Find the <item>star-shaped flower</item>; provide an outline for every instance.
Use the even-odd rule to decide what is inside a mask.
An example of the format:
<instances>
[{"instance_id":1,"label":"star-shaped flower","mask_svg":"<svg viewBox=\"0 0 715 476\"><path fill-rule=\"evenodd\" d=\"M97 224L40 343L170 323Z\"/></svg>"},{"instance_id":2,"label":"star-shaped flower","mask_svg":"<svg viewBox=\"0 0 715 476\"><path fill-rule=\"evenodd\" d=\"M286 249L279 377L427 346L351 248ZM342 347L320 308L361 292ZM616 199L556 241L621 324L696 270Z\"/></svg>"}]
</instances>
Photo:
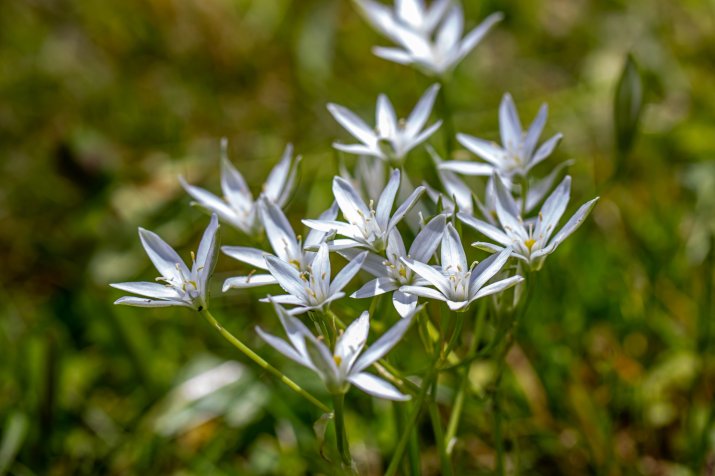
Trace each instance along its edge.
<instances>
[{"instance_id":1,"label":"star-shaped flower","mask_svg":"<svg viewBox=\"0 0 715 476\"><path fill-rule=\"evenodd\" d=\"M406 285L428 285L429 283L417 275L403 263L402 258L412 259L423 262L428 262L438 246L446 225L446 216L438 215L431 220L418 234L407 252L404 242L400 233L397 229L393 229L388 239L386 251L386 257L371 252L366 258L363 268L376 277L350 296L354 298L365 298L372 297L389 292L393 292L392 299L395 309L404 317L413 313L417 305L417 296L403 292L400 288ZM351 259L356 255L357 250L351 249L340 253Z\"/></svg>"},{"instance_id":2,"label":"star-shaped flower","mask_svg":"<svg viewBox=\"0 0 715 476\"><path fill-rule=\"evenodd\" d=\"M372 53L384 59L406 65L413 65L431 75L442 76L452 71L483 38L487 33L503 16L499 13L492 14L462 38L464 23L463 10L459 4L454 4L447 10L451 2L437 1L430 9L425 8L424 3L418 0L402 1L397 2L395 11L391 11L386 7L371 1L357 0L369 23L401 47L374 47Z\"/></svg>"},{"instance_id":3,"label":"star-shaped flower","mask_svg":"<svg viewBox=\"0 0 715 476\"><path fill-rule=\"evenodd\" d=\"M502 181L495 175L494 180L496 197L495 204L499 227L493 225L465 214L458 214L458 218L464 223L474 228L499 244L480 242L474 243L474 246L493 252L501 251L505 246L513 250L513 255L524 262L531 270L540 270L546 256L552 252L583 223L598 199L598 197L582 205L560 230L554 235L556 227L567 207L570 197L571 176L567 176L545 201L536 219L524 220L521 216L518 206Z\"/></svg>"},{"instance_id":4,"label":"star-shaped flower","mask_svg":"<svg viewBox=\"0 0 715 476\"><path fill-rule=\"evenodd\" d=\"M445 301L451 310L465 310L474 301L479 298L500 292L522 281L523 277L516 275L485 286L485 284L501 270L511 254L511 249L507 248L487 258L481 262L468 266L465 253L458 234L452 225L448 224L441 241L441 267L435 267L423 262L403 258L402 261L412 270L434 287L408 285L400 288L401 291L430 299Z\"/></svg>"},{"instance_id":5,"label":"star-shaped flower","mask_svg":"<svg viewBox=\"0 0 715 476\"><path fill-rule=\"evenodd\" d=\"M203 235L196 255L192 254L193 262L190 270L173 248L153 232L140 228L139 236L146 253L162 276L156 279L162 282L135 282L113 283L112 287L145 297L127 296L118 299L114 303L143 307L156 307L179 306L189 307L200 311L208 307L208 282L216 261L217 249L217 233L219 226L217 215L213 214L210 222Z\"/></svg>"},{"instance_id":6,"label":"star-shaped flower","mask_svg":"<svg viewBox=\"0 0 715 476\"><path fill-rule=\"evenodd\" d=\"M507 93L503 98L500 106L499 117L501 140L501 146L496 143L464 134L458 134L457 139L462 145L489 163L466 161L448 161L441 164L439 168L467 175L490 176L495 169L503 177L507 178L516 177L526 177L533 167L548 157L562 138L559 132L538 147L538 141L545 125L548 113L547 104L542 105L534 121L526 131L523 130L512 97Z\"/></svg>"},{"instance_id":7,"label":"star-shaped flower","mask_svg":"<svg viewBox=\"0 0 715 476\"><path fill-rule=\"evenodd\" d=\"M218 215L221 219L250 236L257 236L261 234L263 229L258 210L258 202L254 200L252 194L240 172L232 165L227 156L227 143L225 138L222 142L222 165L221 186L225 198L221 198L206 190L189 184L180 176L180 181L185 190L194 198L199 205ZM278 164L272 169L263 187L261 195L282 208L286 204L293 191L300 157L293 158L293 147L289 144L285 149L282 157Z\"/></svg>"},{"instance_id":8,"label":"star-shaped flower","mask_svg":"<svg viewBox=\"0 0 715 476\"><path fill-rule=\"evenodd\" d=\"M376 111L376 125L374 129L370 127L359 117L351 111L344 107L336 104L328 104L328 110L343 127L362 143L358 144L349 144L333 143L336 149L353 154L374 156L389 162L401 162L411 150L429 138L442 125L440 120L423 130L430 115L439 86L435 84L426 91L406 120L398 120L396 113L389 99L382 94L378 97Z\"/></svg>"},{"instance_id":9,"label":"star-shaped flower","mask_svg":"<svg viewBox=\"0 0 715 476\"><path fill-rule=\"evenodd\" d=\"M408 400L410 396L402 394L391 383L364 371L388 353L401 339L411 324L413 314L399 321L368 348L365 349L370 324L368 311L363 312L360 317L350 324L342 335L337 339L333 351L321 340L315 337L300 320L290 315L278 305L274 305L289 341L277 337L264 331L259 326L255 329L265 341L288 358L312 370L318 374L331 394L345 394L353 384L370 395L391 400Z\"/></svg>"},{"instance_id":10,"label":"star-shaped flower","mask_svg":"<svg viewBox=\"0 0 715 476\"><path fill-rule=\"evenodd\" d=\"M322 242L312 262L306 271L301 271L277 257L268 255L265 258L268 270L278 283L288 294L270 298L280 304L296 305L296 307L289 312L294 315L313 310L322 310L332 302L345 296L342 290L359 271L368 252L363 252L350 262L331 280L331 268L328 245ZM268 302L267 298L262 302Z\"/></svg>"},{"instance_id":11,"label":"star-shaped flower","mask_svg":"<svg viewBox=\"0 0 715 476\"><path fill-rule=\"evenodd\" d=\"M307 248L317 247L325 239L326 233L318 230L310 230L303 244L296 235L281 208L264 198L260 200L260 212L267 236L276 257L300 271L307 271L312 264L316 253ZM256 248L237 246L223 246L222 251L229 256L263 271L268 269L265 258L270 253ZM231 288L244 288L255 287L277 283L276 279L269 273L252 273L246 276L229 277L224 283L223 288L224 293ZM335 202L330 208L320 215L319 220L333 220L337 217L338 208Z\"/></svg>"},{"instance_id":12,"label":"star-shaped flower","mask_svg":"<svg viewBox=\"0 0 715 476\"><path fill-rule=\"evenodd\" d=\"M340 249L357 247L366 248L379 253L385 249L390 232L404 217L416 203L424 191L422 186L416 188L391 216L393 206L400 184L400 169L394 169L389 180L379 199L375 210L372 206L371 200L369 208L351 184L341 177L333 177L333 194L347 223L333 220L302 220L307 226L327 233L333 231L347 238L331 242L331 249Z\"/></svg>"}]
</instances>

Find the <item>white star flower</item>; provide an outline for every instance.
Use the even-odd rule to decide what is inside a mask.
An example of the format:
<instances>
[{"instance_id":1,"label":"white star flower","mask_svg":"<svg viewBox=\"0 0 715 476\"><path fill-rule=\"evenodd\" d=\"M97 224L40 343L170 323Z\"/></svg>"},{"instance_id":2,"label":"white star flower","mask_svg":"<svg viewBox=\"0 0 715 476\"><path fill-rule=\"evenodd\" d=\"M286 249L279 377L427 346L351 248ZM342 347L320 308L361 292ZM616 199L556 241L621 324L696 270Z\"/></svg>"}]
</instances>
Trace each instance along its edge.
<instances>
[{"instance_id":1,"label":"white star flower","mask_svg":"<svg viewBox=\"0 0 715 476\"><path fill-rule=\"evenodd\" d=\"M114 303L142 307L156 307L179 306L189 307L200 311L208 307L208 282L216 261L217 249L217 233L219 226L217 215L213 214L202 238L196 255L192 254L193 263L190 270L173 248L153 232L140 228L139 236L146 253L162 276L156 279L163 282L127 282L110 284L112 287L145 297L127 296L118 299Z\"/></svg>"},{"instance_id":2,"label":"white star flower","mask_svg":"<svg viewBox=\"0 0 715 476\"><path fill-rule=\"evenodd\" d=\"M400 401L409 400L410 396L402 394L391 383L364 371L388 353L401 339L411 324L413 314L399 321L370 346L365 350L370 323L369 313L365 311L361 316L349 325L345 331L336 341L333 351L323 341L316 338L300 320L290 315L278 305L273 304L288 338L287 341L263 331L260 327L256 327L257 332L266 342L288 358L316 372L323 381L331 394L345 394L352 384L374 397Z\"/></svg>"},{"instance_id":3,"label":"white star flower","mask_svg":"<svg viewBox=\"0 0 715 476\"><path fill-rule=\"evenodd\" d=\"M438 215L431 220L418 234L415 238L408 253L400 233L396 228L392 230L388 239L385 257L371 252L366 258L363 268L376 277L350 296L354 298L365 298L372 297L389 292L393 292L392 299L394 307L402 317L409 315L414 311L417 305L417 296L403 292L399 287L407 285L428 285L429 283L417 275L402 262L401 258L413 259L424 262L428 262L438 246L446 225L446 216ZM353 259L358 252L354 248L339 252L349 259Z\"/></svg>"},{"instance_id":4,"label":"white star flower","mask_svg":"<svg viewBox=\"0 0 715 476\"><path fill-rule=\"evenodd\" d=\"M523 261L531 270L540 270L546 256L552 252L581 225L597 201L598 197L582 205L561 229L554 235L556 227L567 207L570 197L571 176L566 176L543 204L537 218L529 220L522 219L518 206L502 181L495 175L494 179L496 198L496 213L500 226L498 227L465 214L458 214L458 218L465 224L474 228L500 245L483 242L474 243L474 246L493 252L501 251L503 247L513 248L514 256Z\"/></svg>"},{"instance_id":5,"label":"white star flower","mask_svg":"<svg viewBox=\"0 0 715 476\"><path fill-rule=\"evenodd\" d=\"M294 266L275 256L266 255L265 259L268 270L276 281L289 294L272 297L272 300L280 304L296 305L290 312L295 315L313 310L322 310L332 302L345 296L342 290L359 271L368 252L363 252L350 262L331 280L331 268L328 245L322 242L310 266L304 271L300 271ZM268 297L261 302L268 302Z\"/></svg>"},{"instance_id":6,"label":"white star flower","mask_svg":"<svg viewBox=\"0 0 715 476\"><path fill-rule=\"evenodd\" d=\"M263 230L258 210L258 202L254 200L252 194L240 172L232 165L227 156L227 143L225 138L222 142L222 164L221 185L224 196L223 199L201 188L188 184L183 177L179 177L181 183L187 193L193 197L199 205L218 215L221 219L250 236L259 236ZM278 164L272 169L263 187L261 195L280 207L285 206L293 191L300 157L293 158L293 147L289 144L285 149L282 157Z\"/></svg>"},{"instance_id":7,"label":"white star flower","mask_svg":"<svg viewBox=\"0 0 715 476\"><path fill-rule=\"evenodd\" d=\"M289 222L280 207L265 198L260 200L260 212L267 236L276 257L300 271L307 271L312 264L316 253L308 249L318 245L325 239L326 233L316 230L310 230L303 244L295 234ZM263 271L268 269L265 258L269 253L260 249L238 246L223 246L222 251L229 256ZM252 273L246 276L231 277L224 282L223 291L233 288L244 288L255 287L277 283L276 279L269 273ZM337 216L338 208L335 202L330 208L320 215L320 220L334 220Z\"/></svg>"},{"instance_id":8,"label":"white star flower","mask_svg":"<svg viewBox=\"0 0 715 476\"><path fill-rule=\"evenodd\" d=\"M522 130L520 120L511 96L507 93L503 98L500 106L499 117L501 140L501 146L496 143L461 133L457 135L457 140L465 147L489 163L466 161L448 161L441 164L439 168L467 175L490 176L495 169L504 178L520 177L526 177L532 168L549 156L562 138L561 134L557 133L538 147L539 138L545 125L548 113L548 108L546 104L542 105L534 121L526 131Z\"/></svg>"},{"instance_id":9,"label":"white star flower","mask_svg":"<svg viewBox=\"0 0 715 476\"><path fill-rule=\"evenodd\" d=\"M430 9L425 8L424 3L418 0L398 1L395 11L391 11L385 6L372 1L357 0L369 23L401 47L375 47L372 52L378 57L404 65L413 65L431 75L442 76L452 71L483 38L495 23L502 19L502 14L496 13L491 15L462 38L464 26L463 10L459 4L454 4L447 10L451 2L437 0Z\"/></svg>"},{"instance_id":10,"label":"white star flower","mask_svg":"<svg viewBox=\"0 0 715 476\"><path fill-rule=\"evenodd\" d=\"M359 117L351 111L340 105L330 103L327 107L329 111L337 121L362 144L349 144L333 143L334 148L348 153L373 156L391 162L401 162L411 150L429 138L442 125L440 120L423 130L430 115L439 86L435 84L426 91L406 120L398 120L394 109L389 99L382 94L378 97L376 109L376 129L371 128Z\"/></svg>"},{"instance_id":11,"label":"white star flower","mask_svg":"<svg viewBox=\"0 0 715 476\"><path fill-rule=\"evenodd\" d=\"M356 247L366 248L379 253L385 249L390 232L405 216L416 203L424 191L422 186L416 188L391 216L393 206L400 184L400 169L394 169L386 186L378 200L376 210L372 206L371 200L369 208L351 184L341 177L333 177L333 190L334 196L347 222L343 222L332 220L302 220L307 226L327 233L335 232L347 238L333 241L330 249L340 249Z\"/></svg>"},{"instance_id":12,"label":"white star flower","mask_svg":"<svg viewBox=\"0 0 715 476\"><path fill-rule=\"evenodd\" d=\"M434 288L422 286L409 285L401 287L401 291L430 299L445 301L451 310L465 310L476 299L500 292L522 281L523 277L516 275L485 286L485 284L501 270L511 255L511 249L507 248L487 258L481 262L468 266L465 253L458 234L452 225L448 224L441 241L441 267L434 267L423 262L402 258L403 262L418 275L431 284Z\"/></svg>"}]
</instances>

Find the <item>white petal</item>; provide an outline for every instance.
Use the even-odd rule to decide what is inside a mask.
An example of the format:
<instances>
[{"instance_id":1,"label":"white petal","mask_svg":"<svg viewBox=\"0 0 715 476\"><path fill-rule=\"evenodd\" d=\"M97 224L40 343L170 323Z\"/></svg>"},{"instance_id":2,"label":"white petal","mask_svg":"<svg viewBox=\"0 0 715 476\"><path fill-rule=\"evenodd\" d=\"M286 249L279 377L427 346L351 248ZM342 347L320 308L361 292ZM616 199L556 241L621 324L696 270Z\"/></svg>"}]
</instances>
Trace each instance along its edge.
<instances>
[{"instance_id":1,"label":"white petal","mask_svg":"<svg viewBox=\"0 0 715 476\"><path fill-rule=\"evenodd\" d=\"M301 251L294 232L284 213L278 206L267 200L261 200L261 214L267 237L276 255L281 259L289 263L292 260L299 260L301 256Z\"/></svg>"},{"instance_id":2,"label":"white petal","mask_svg":"<svg viewBox=\"0 0 715 476\"><path fill-rule=\"evenodd\" d=\"M132 296L118 298L113 304L119 304L140 307L164 307L175 306L192 307L192 305L183 301L169 300L152 300L150 299Z\"/></svg>"},{"instance_id":3,"label":"white petal","mask_svg":"<svg viewBox=\"0 0 715 476\"><path fill-rule=\"evenodd\" d=\"M339 372L333 356L325 344L317 339L312 334L305 336L306 351L309 356L311 361L330 389L331 386L340 384L339 377Z\"/></svg>"},{"instance_id":4,"label":"white petal","mask_svg":"<svg viewBox=\"0 0 715 476\"><path fill-rule=\"evenodd\" d=\"M190 196L196 200L201 206L211 211L216 213L224 220L236 226L237 226L237 215L235 210L220 198L213 194L201 188L188 184L180 175L179 180L182 186Z\"/></svg>"},{"instance_id":5,"label":"white petal","mask_svg":"<svg viewBox=\"0 0 715 476\"><path fill-rule=\"evenodd\" d=\"M438 169L454 172L465 175L474 176L488 176L492 174L494 170L493 166L489 164L469 161L452 160L441 163Z\"/></svg>"},{"instance_id":6,"label":"white petal","mask_svg":"<svg viewBox=\"0 0 715 476\"><path fill-rule=\"evenodd\" d=\"M313 245L317 245L325 238L325 233L315 229L311 229L308 233L304 241L304 247L308 247ZM339 207L335 201L330 207L319 216L318 221L333 221L336 219Z\"/></svg>"},{"instance_id":7,"label":"white petal","mask_svg":"<svg viewBox=\"0 0 715 476\"><path fill-rule=\"evenodd\" d=\"M331 268L328 245L326 243L322 243L311 265L312 280L318 288L315 292L320 296L326 297L330 295L329 288L330 290Z\"/></svg>"},{"instance_id":8,"label":"white petal","mask_svg":"<svg viewBox=\"0 0 715 476\"><path fill-rule=\"evenodd\" d=\"M551 154L562 138L562 134L558 133L549 139L541 145L529 162L528 169L530 169L551 155Z\"/></svg>"},{"instance_id":9,"label":"white petal","mask_svg":"<svg viewBox=\"0 0 715 476\"><path fill-rule=\"evenodd\" d=\"M394 138L397 128L397 119L396 114L392 105L388 98L384 94L380 94L378 97L376 109L376 124L379 138Z\"/></svg>"},{"instance_id":10,"label":"white petal","mask_svg":"<svg viewBox=\"0 0 715 476\"><path fill-rule=\"evenodd\" d=\"M352 374L348 379L352 384L371 395L380 398L397 401L405 401L411 398L409 395L405 395L399 392L395 386L380 378L364 372L362 373Z\"/></svg>"},{"instance_id":11,"label":"white petal","mask_svg":"<svg viewBox=\"0 0 715 476\"><path fill-rule=\"evenodd\" d=\"M547 199L542 207L538 217L535 232L536 239L545 244L551 236L567 207L570 197L571 177L567 175Z\"/></svg>"},{"instance_id":12,"label":"white petal","mask_svg":"<svg viewBox=\"0 0 715 476\"><path fill-rule=\"evenodd\" d=\"M417 261L402 259L402 262L416 273L425 279L438 289L441 293L447 295L450 293L448 280L442 273L430 265ZM404 291L408 293L413 291Z\"/></svg>"},{"instance_id":13,"label":"white petal","mask_svg":"<svg viewBox=\"0 0 715 476\"><path fill-rule=\"evenodd\" d=\"M499 167L503 167L505 153L504 149L494 142L486 140L460 133L461 134L457 134L457 140L470 151L485 160Z\"/></svg>"},{"instance_id":14,"label":"white petal","mask_svg":"<svg viewBox=\"0 0 715 476\"><path fill-rule=\"evenodd\" d=\"M524 155L530 160L538 142L538 140L544 128L548 114L548 106L543 103L538 112L536 117L529 128L524 139Z\"/></svg>"},{"instance_id":15,"label":"white petal","mask_svg":"<svg viewBox=\"0 0 715 476\"><path fill-rule=\"evenodd\" d=\"M581 225L594 206L598 199L598 197L581 206L576 212L554 237L547 247L532 254L532 258L537 258L549 254L554 251L556 247L581 226Z\"/></svg>"},{"instance_id":16,"label":"white petal","mask_svg":"<svg viewBox=\"0 0 715 476\"><path fill-rule=\"evenodd\" d=\"M485 259L481 262L472 270L469 294L471 296L475 295L487 282L501 270L508 260L513 250L509 247L496 254L494 254Z\"/></svg>"},{"instance_id":17,"label":"white petal","mask_svg":"<svg viewBox=\"0 0 715 476\"><path fill-rule=\"evenodd\" d=\"M524 280L522 276L517 275L506 279L498 281L487 286L479 290L479 292L470 300L472 301L488 295L494 294L500 292L509 288Z\"/></svg>"},{"instance_id":18,"label":"white petal","mask_svg":"<svg viewBox=\"0 0 715 476\"><path fill-rule=\"evenodd\" d=\"M448 299L442 293L437 290L423 286L403 286L399 289L404 293L411 294L429 299L434 299L442 301L446 301Z\"/></svg>"},{"instance_id":19,"label":"white petal","mask_svg":"<svg viewBox=\"0 0 715 476\"><path fill-rule=\"evenodd\" d=\"M372 50L374 55L386 60L394 62L399 64L408 65L414 63L414 57L409 53L403 50L397 48L379 47L374 47Z\"/></svg>"},{"instance_id":20,"label":"white petal","mask_svg":"<svg viewBox=\"0 0 715 476\"><path fill-rule=\"evenodd\" d=\"M453 225L449 223L446 228L441 241L441 265L444 270L450 273L461 272L466 272L469 267L466 259L466 255L462 246L460 237Z\"/></svg>"},{"instance_id":21,"label":"white petal","mask_svg":"<svg viewBox=\"0 0 715 476\"><path fill-rule=\"evenodd\" d=\"M265 285L277 284L278 282L272 275L268 274L251 274L253 275L232 277L225 280L222 289L223 293L231 289L241 289L264 286Z\"/></svg>"},{"instance_id":22,"label":"white petal","mask_svg":"<svg viewBox=\"0 0 715 476\"><path fill-rule=\"evenodd\" d=\"M387 354L402 338L408 329L412 322L414 314L401 319L396 323L369 347L363 353L357 360L352 368L352 372L360 372L373 364Z\"/></svg>"},{"instance_id":23,"label":"white petal","mask_svg":"<svg viewBox=\"0 0 715 476\"><path fill-rule=\"evenodd\" d=\"M499 115L499 120L502 145L506 150L517 150L522 140L522 127L514 103L510 94L505 93L500 104Z\"/></svg>"},{"instance_id":24,"label":"white petal","mask_svg":"<svg viewBox=\"0 0 715 476\"><path fill-rule=\"evenodd\" d=\"M352 185L347 181L341 177L336 176L333 180L332 190L335 198L343 214L348 222L353 223L362 223L365 217L369 217L371 213L367 206Z\"/></svg>"},{"instance_id":25,"label":"white petal","mask_svg":"<svg viewBox=\"0 0 715 476\"><path fill-rule=\"evenodd\" d=\"M464 23L463 12L461 6L455 4L450 10L437 33L435 45L437 50L443 53L448 53L454 51L457 44L462 36Z\"/></svg>"},{"instance_id":26,"label":"white petal","mask_svg":"<svg viewBox=\"0 0 715 476\"><path fill-rule=\"evenodd\" d=\"M290 359L302 365L315 370L315 368L310 360L307 359L296 351L288 342L278 337L266 332L258 326L256 326L255 330L264 341L279 352Z\"/></svg>"},{"instance_id":27,"label":"white petal","mask_svg":"<svg viewBox=\"0 0 715 476\"><path fill-rule=\"evenodd\" d=\"M362 269L377 277L385 276L386 273L386 269L384 264L385 258L372 252L369 252L363 264ZM342 249L338 250L338 253L349 261L354 259L363 252L363 250L352 248L348 249Z\"/></svg>"},{"instance_id":28,"label":"white petal","mask_svg":"<svg viewBox=\"0 0 715 476\"><path fill-rule=\"evenodd\" d=\"M271 201L277 204L282 205L280 200L282 196L289 195L291 187L288 186L290 181L290 176L294 171L291 166L293 161L293 148L292 144L287 144L285 148L281 159L275 167L271 171L263 187L265 196Z\"/></svg>"},{"instance_id":29,"label":"white petal","mask_svg":"<svg viewBox=\"0 0 715 476\"><path fill-rule=\"evenodd\" d=\"M200 242L196 255L196 260L193 266L193 275L198 278L201 295L206 299L208 282L210 277L213 272L218 254L218 234L219 224L217 214L212 214L211 220L204 233Z\"/></svg>"},{"instance_id":30,"label":"white petal","mask_svg":"<svg viewBox=\"0 0 715 476\"><path fill-rule=\"evenodd\" d=\"M457 216L460 221L469 226L475 229L486 236L506 246L512 243L512 239L502 231L490 224L474 217L463 213L458 213Z\"/></svg>"},{"instance_id":31,"label":"white petal","mask_svg":"<svg viewBox=\"0 0 715 476\"><path fill-rule=\"evenodd\" d=\"M376 147L370 147L365 145L359 144L344 144L337 142L332 144L335 149L351 154L360 155L366 155L378 157L383 158L383 153Z\"/></svg>"},{"instance_id":32,"label":"white petal","mask_svg":"<svg viewBox=\"0 0 715 476\"><path fill-rule=\"evenodd\" d=\"M417 304L418 296L411 294L405 293L397 289L392 295L392 299L393 305L400 316L404 318L410 315L415 311Z\"/></svg>"},{"instance_id":33,"label":"white petal","mask_svg":"<svg viewBox=\"0 0 715 476\"><path fill-rule=\"evenodd\" d=\"M227 158L223 156L222 161L221 184L223 193L227 200L235 210L240 210L245 212L251 209L253 205L253 200L252 195L243 177Z\"/></svg>"},{"instance_id":34,"label":"white petal","mask_svg":"<svg viewBox=\"0 0 715 476\"><path fill-rule=\"evenodd\" d=\"M377 296L394 290L400 287L396 284L395 280L389 277L379 277L368 282L357 291L350 296L359 299Z\"/></svg>"},{"instance_id":35,"label":"white petal","mask_svg":"<svg viewBox=\"0 0 715 476\"><path fill-rule=\"evenodd\" d=\"M178 255L174 249L170 246L155 233L139 227L139 236L146 253L161 275L177 282L182 282L190 277L190 272L183 261Z\"/></svg>"},{"instance_id":36,"label":"white petal","mask_svg":"<svg viewBox=\"0 0 715 476\"><path fill-rule=\"evenodd\" d=\"M305 281L301 279L298 270L294 267L273 256L266 256L266 261L268 269L278 282L279 285L288 293L300 298L305 302L308 302L308 297L305 285Z\"/></svg>"},{"instance_id":37,"label":"white petal","mask_svg":"<svg viewBox=\"0 0 715 476\"><path fill-rule=\"evenodd\" d=\"M428 139L431 136L441 127L443 121L439 120L433 124L419 134L410 141L407 148L411 149L417 146ZM407 151L404 152L407 153Z\"/></svg>"},{"instance_id":38,"label":"white petal","mask_svg":"<svg viewBox=\"0 0 715 476\"><path fill-rule=\"evenodd\" d=\"M431 220L427 224L418 234L415 238L410 248L409 256L414 259L421 262L428 262L430 258L434 253L438 247L446 226L446 219L445 215L438 215Z\"/></svg>"},{"instance_id":39,"label":"white petal","mask_svg":"<svg viewBox=\"0 0 715 476\"><path fill-rule=\"evenodd\" d=\"M333 103L326 105L329 111L337 121L339 123L351 134L366 145L371 146L375 144L377 140L377 138L373 130L360 118L347 108Z\"/></svg>"},{"instance_id":40,"label":"white petal","mask_svg":"<svg viewBox=\"0 0 715 476\"><path fill-rule=\"evenodd\" d=\"M455 311L463 309L469 305L469 301L455 301L447 300L446 302L450 310Z\"/></svg>"},{"instance_id":41,"label":"white petal","mask_svg":"<svg viewBox=\"0 0 715 476\"><path fill-rule=\"evenodd\" d=\"M335 277L330 286L329 294L333 294L342 290L359 271L367 255L367 252L363 252L345 266Z\"/></svg>"},{"instance_id":42,"label":"white petal","mask_svg":"<svg viewBox=\"0 0 715 476\"><path fill-rule=\"evenodd\" d=\"M425 190L425 187L419 185L398 208L390 220L386 231L390 230L396 226L412 208L418 201Z\"/></svg>"},{"instance_id":43,"label":"white petal","mask_svg":"<svg viewBox=\"0 0 715 476\"><path fill-rule=\"evenodd\" d=\"M486 18L482 23L472 30L465 36L460 45L458 54L455 59L455 62L459 62L477 45L493 26L495 24L500 21L504 16L500 13L495 13Z\"/></svg>"},{"instance_id":44,"label":"white petal","mask_svg":"<svg viewBox=\"0 0 715 476\"><path fill-rule=\"evenodd\" d=\"M409 137L415 137L424 126L431 113L437 93L438 93L440 86L439 84L435 84L430 86L420 99L406 120L405 129L405 134Z\"/></svg>"},{"instance_id":45,"label":"white petal","mask_svg":"<svg viewBox=\"0 0 715 476\"><path fill-rule=\"evenodd\" d=\"M382 230L386 230L394 202L396 196L400 185L400 173L399 169L395 169L391 172L389 181L381 194L378 200L376 211L376 217L378 225Z\"/></svg>"},{"instance_id":46,"label":"white petal","mask_svg":"<svg viewBox=\"0 0 715 476\"><path fill-rule=\"evenodd\" d=\"M239 261L260 269L267 269L267 266L265 262L265 256L270 254L265 251L253 248L237 246L223 246L221 249L224 254Z\"/></svg>"},{"instance_id":47,"label":"white petal","mask_svg":"<svg viewBox=\"0 0 715 476\"><path fill-rule=\"evenodd\" d=\"M334 355L340 358L340 362L339 366L342 371L346 375L355 362L366 343L370 324L369 312L364 311L359 317L348 326L343 334L338 339L335 345L335 350Z\"/></svg>"},{"instance_id":48,"label":"white petal","mask_svg":"<svg viewBox=\"0 0 715 476\"><path fill-rule=\"evenodd\" d=\"M176 288L162 284L153 282L125 282L121 283L112 283L110 286L123 291L136 294L143 296L160 299L181 299L181 295Z\"/></svg>"}]
</instances>

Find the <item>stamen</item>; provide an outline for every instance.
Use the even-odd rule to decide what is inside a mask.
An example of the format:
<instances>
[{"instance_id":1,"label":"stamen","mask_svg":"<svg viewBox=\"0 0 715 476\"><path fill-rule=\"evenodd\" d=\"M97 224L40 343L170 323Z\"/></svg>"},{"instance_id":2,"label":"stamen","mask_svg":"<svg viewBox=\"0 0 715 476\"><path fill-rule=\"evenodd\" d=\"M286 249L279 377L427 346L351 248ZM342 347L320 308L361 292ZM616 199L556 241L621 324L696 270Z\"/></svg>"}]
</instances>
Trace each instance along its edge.
<instances>
[{"instance_id":1,"label":"stamen","mask_svg":"<svg viewBox=\"0 0 715 476\"><path fill-rule=\"evenodd\" d=\"M336 355L334 355L333 358L334 361L337 366L340 366L342 361L342 358L340 356Z\"/></svg>"},{"instance_id":2,"label":"stamen","mask_svg":"<svg viewBox=\"0 0 715 476\"><path fill-rule=\"evenodd\" d=\"M530 253L532 249L532 248L536 242L537 241L532 238L530 238L526 240L524 242Z\"/></svg>"}]
</instances>

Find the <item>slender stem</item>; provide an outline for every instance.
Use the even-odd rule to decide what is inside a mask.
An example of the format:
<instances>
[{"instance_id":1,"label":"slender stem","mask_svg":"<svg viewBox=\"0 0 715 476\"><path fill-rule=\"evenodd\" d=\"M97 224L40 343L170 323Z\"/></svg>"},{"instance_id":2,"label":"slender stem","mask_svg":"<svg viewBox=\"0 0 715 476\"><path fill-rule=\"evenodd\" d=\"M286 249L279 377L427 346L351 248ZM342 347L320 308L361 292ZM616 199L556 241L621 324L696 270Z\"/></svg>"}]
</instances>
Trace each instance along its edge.
<instances>
[{"instance_id":1,"label":"slender stem","mask_svg":"<svg viewBox=\"0 0 715 476\"><path fill-rule=\"evenodd\" d=\"M436 388L436 384L433 384L433 390L428 407L436 443L438 447L439 453L441 472L442 476L451 476L453 473L451 461L445 443L444 434L442 426L441 418L435 398Z\"/></svg>"},{"instance_id":2,"label":"slender stem","mask_svg":"<svg viewBox=\"0 0 715 476\"><path fill-rule=\"evenodd\" d=\"M454 447L452 442L456 435L463 407L469 380L469 368L465 367L462 372L458 391L455 399L445 435L445 444L447 449L447 453L451 454ZM471 356L476 353L486 320L487 302L483 301L479 307L475 329L472 335L467 355Z\"/></svg>"},{"instance_id":3,"label":"slender stem","mask_svg":"<svg viewBox=\"0 0 715 476\"><path fill-rule=\"evenodd\" d=\"M255 363L266 371L273 375L290 388L325 413L330 413L330 408L325 405L312 395L286 376L280 371L272 366L221 325L207 309L198 312L203 315L212 326L218 330L225 339Z\"/></svg>"},{"instance_id":4,"label":"slender stem","mask_svg":"<svg viewBox=\"0 0 715 476\"><path fill-rule=\"evenodd\" d=\"M502 411L500 399L500 390L501 374L496 382L495 397L493 400L494 430L494 435L496 446L497 455L496 462L497 475L504 476L505 472L504 457L504 443L502 431Z\"/></svg>"},{"instance_id":5,"label":"slender stem","mask_svg":"<svg viewBox=\"0 0 715 476\"><path fill-rule=\"evenodd\" d=\"M347 437L344 420L344 394L333 394L333 401L335 420L336 437L338 453L340 454L341 460L345 468L352 469L352 459L350 454L349 443Z\"/></svg>"},{"instance_id":6,"label":"slender stem","mask_svg":"<svg viewBox=\"0 0 715 476\"><path fill-rule=\"evenodd\" d=\"M454 145L455 131L452 112L447 95L447 83L443 78L440 82L440 90L438 96L439 97L438 102L441 115L444 121L444 127L446 159L451 159L451 156L454 149Z\"/></svg>"},{"instance_id":7,"label":"slender stem","mask_svg":"<svg viewBox=\"0 0 715 476\"><path fill-rule=\"evenodd\" d=\"M426 397L437 372L436 368L433 366L428 372L424 380L419 394L416 399L414 406L396 448L390 463L384 476L394 476L398 470L403 455L411 436L410 435L416 424L419 417Z\"/></svg>"}]
</instances>

